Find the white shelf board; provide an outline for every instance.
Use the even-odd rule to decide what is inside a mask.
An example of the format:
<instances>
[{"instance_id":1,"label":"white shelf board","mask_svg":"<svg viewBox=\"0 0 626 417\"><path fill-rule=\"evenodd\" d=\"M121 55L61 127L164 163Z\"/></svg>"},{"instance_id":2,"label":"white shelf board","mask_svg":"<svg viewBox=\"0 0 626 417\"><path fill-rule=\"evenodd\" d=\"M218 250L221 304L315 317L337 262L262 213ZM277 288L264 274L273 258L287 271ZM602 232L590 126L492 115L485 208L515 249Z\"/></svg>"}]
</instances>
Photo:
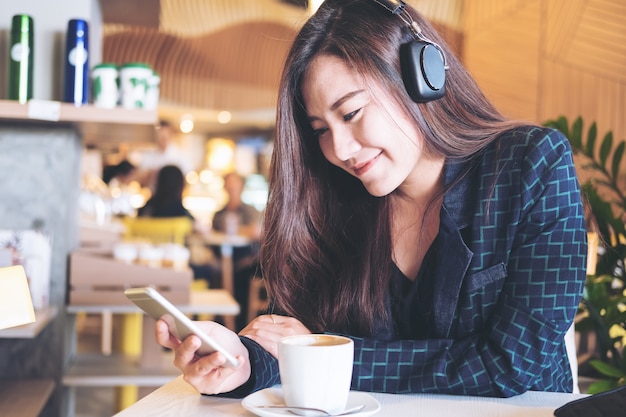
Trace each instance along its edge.
<instances>
[{"instance_id":1,"label":"white shelf board","mask_svg":"<svg viewBox=\"0 0 626 417\"><path fill-rule=\"evenodd\" d=\"M8 100L0 100L0 120L5 120L33 124L46 124L53 123L70 124L77 127L86 144L98 145L105 143L138 142L153 142L155 137L155 126L158 120L157 112L140 109L127 109L121 108L107 109L99 108L89 105L77 107L72 104L53 101L46 101L34 100L26 104L21 104L16 101ZM35 107L50 110L39 112L32 111Z\"/></svg>"}]
</instances>

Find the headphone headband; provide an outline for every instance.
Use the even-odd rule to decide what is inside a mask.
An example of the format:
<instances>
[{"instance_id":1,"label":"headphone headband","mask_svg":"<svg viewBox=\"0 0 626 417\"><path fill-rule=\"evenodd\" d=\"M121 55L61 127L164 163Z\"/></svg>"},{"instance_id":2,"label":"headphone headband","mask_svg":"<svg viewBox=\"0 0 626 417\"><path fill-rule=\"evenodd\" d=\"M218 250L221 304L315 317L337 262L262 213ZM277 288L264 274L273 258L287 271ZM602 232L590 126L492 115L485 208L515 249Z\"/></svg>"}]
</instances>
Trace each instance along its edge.
<instances>
[{"instance_id":1,"label":"headphone headband","mask_svg":"<svg viewBox=\"0 0 626 417\"><path fill-rule=\"evenodd\" d=\"M374 0L375 2L379 4L393 14L399 14L404 11L404 9L406 5L403 0Z\"/></svg>"},{"instance_id":2,"label":"headphone headband","mask_svg":"<svg viewBox=\"0 0 626 417\"><path fill-rule=\"evenodd\" d=\"M401 0L373 0L391 13L400 17L400 18L411 30L415 36L418 39L431 44L437 48L441 54L444 64L445 69L448 69L447 62L444 51L442 49L439 45L425 36L418 24L414 21L412 17L405 9L406 3Z\"/></svg>"}]
</instances>

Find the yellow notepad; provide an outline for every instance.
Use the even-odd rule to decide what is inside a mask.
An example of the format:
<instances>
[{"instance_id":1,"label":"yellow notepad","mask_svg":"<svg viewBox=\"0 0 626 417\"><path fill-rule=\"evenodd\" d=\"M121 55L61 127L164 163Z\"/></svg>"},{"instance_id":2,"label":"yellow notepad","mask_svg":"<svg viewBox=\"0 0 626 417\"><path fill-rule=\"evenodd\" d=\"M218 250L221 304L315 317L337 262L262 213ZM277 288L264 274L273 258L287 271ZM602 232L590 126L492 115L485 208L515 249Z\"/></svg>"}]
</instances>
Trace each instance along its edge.
<instances>
[{"instance_id":1,"label":"yellow notepad","mask_svg":"<svg viewBox=\"0 0 626 417\"><path fill-rule=\"evenodd\" d=\"M31 323L35 321L35 315L28 283L23 266L18 265L2 268L0 268L0 329Z\"/></svg>"}]
</instances>

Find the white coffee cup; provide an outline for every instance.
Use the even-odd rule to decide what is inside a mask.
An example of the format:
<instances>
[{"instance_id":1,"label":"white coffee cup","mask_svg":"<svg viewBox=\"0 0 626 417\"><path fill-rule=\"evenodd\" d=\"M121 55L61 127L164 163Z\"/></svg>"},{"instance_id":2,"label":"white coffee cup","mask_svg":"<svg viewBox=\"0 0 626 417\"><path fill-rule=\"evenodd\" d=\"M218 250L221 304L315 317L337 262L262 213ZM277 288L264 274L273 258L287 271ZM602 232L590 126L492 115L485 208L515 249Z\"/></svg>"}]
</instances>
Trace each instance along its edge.
<instances>
[{"instance_id":1,"label":"white coffee cup","mask_svg":"<svg viewBox=\"0 0 626 417\"><path fill-rule=\"evenodd\" d=\"M119 73L117 65L110 63L103 63L95 66L92 71L93 90L92 93L94 106L102 108L115 108L119 100Z\"/></svg>"},{"instance_id":2,"label":"white coffee cup","mask_svg":"<svg viewBox=\"0 0 626 417\"><path fill-rule=\"evenodd\" d=\"M339 413L345 409L349 395L352 375L354 352L354 345L352 340L342 336L321 334L288 336L281 339L278 347L279 357L279 368L284 400L286 406L315 408L325 410L332 414ZM316 413L297 412L302 415L313 415Z\"/></svg>"},{"instance_id":3,"label":"white coffee cup","mask_svg":"<svg viewBox=\"0 0 626 417\"><path fill-rule=\"evenodd\" d=\"M144 63L133 62L124 64L120 67L119 74L121 95L120 99L122 107L128 109L140 109L145 108L146 95L148 88L149 81L153 74L153 71L150 66Z\"/></svg>"}]
</instances>

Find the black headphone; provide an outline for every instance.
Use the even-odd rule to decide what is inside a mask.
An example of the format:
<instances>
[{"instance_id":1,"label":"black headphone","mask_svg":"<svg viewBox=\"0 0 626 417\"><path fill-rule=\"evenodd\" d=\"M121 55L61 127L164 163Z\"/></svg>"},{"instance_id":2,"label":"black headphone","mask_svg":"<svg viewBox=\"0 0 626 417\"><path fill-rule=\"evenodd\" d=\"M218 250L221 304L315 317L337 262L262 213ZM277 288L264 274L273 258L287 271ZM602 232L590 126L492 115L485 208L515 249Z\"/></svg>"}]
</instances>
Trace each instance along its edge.
<instances>
[{"instance_id":1,"label":"black headphone","mask_svg":"<svg viewBox=\"0 0 626 417\"><path fill-rule=\"evenodd\" d=\"M373 0L394 15L398 15L408 26L416 39L400 46L400 61L403 81L408 94L415 102L423 103L438 99L445 95L445 72L448 68L444 52L440 46L423 35L421 29L405 9L405 3L401 0Z\"/></svg>"}]
</instances>

